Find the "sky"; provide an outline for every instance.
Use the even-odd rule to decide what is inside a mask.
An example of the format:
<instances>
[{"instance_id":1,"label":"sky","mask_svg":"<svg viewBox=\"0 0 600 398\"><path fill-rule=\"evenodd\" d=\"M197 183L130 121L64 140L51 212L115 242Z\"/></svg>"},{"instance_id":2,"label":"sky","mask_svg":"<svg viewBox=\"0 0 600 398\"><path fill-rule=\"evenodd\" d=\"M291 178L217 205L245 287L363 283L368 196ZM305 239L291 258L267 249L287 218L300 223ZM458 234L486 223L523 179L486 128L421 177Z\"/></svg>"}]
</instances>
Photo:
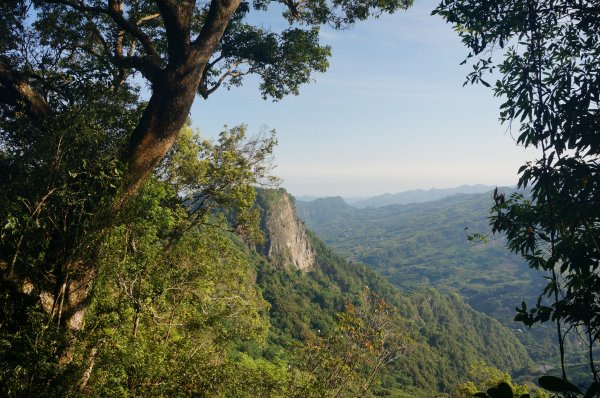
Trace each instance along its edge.
<instances>
[{"instance_id":1,"label":"sky","mask_svg":"<svg viewBox=\"0 0 600 398\"><path fill-rule=\"evenodd\" d=\"M275 174L283 180L282 186L295 195L358 197L399 192L412 189L447 188L465 184L516 185L518 167L536 155L517 146L512 133L498 122L498 107L500 102L489 88L462 84L471 66L459 65L467 53L455 32L439 16L429 16L437 1L417 0L411 9L357 24L351 30L339 31L322 28L322 43L332 45L329 71L314 75L314 82L301 87L299 96L289 96L278 102L261 99L256 78L248 80L243 87L217 91L207 100L197 99L191 113L193 125L205 136L216 137L225 125L247 124L250 135L265 127L276 130L279 143L275 151ZM281 19L270 13L264 21L265 26L279 23Z\"/></svg>"}]
</instances>

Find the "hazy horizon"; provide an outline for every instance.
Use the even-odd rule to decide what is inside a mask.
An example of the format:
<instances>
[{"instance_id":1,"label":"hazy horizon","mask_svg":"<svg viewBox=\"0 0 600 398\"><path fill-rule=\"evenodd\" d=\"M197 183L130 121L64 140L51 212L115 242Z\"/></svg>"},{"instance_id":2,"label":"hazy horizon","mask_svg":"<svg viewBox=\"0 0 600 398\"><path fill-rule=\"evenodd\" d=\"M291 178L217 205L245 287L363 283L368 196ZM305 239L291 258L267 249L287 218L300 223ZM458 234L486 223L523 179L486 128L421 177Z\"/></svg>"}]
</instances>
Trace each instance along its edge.
<instances>
[{"instance_id":1,"label":"hazy horizon","mask_svg":"<svg viewBox=\"0 0 600 398\"><path fill-rule=\"evenodd\" d=\"M466 184L516 185L518 167L534 157L533 153L517 146L509 130L498 122L499 101L487 87L462 85L471 67L459 65L468 53L451 27L438 17L429 15L439 0L422 0L408 10L356 24L355 28L341 32L322 27L323 44L331 44L333 53L328 72L314 75L315 82L301 87L299 96L289 96L278 102L262 101L258 92L256 79L247 79L242 87L218 91L206 101L197 100L191 112L192 123L204 136L215 137L224 125L247 124L249 134L257 133L264 126L277 130L279 144L275 149L275 174L283 179L282 186L295 195L328 196L375 196L382 193L421 189L454 187Z\"/></svg>"},{"instance_id":2,"label":"hazy horizon","mask_svg":"<svg viewBox=\"0 0 600 398\"><path fill-rule=\"evenodd\" d=\"M365 199L387 195L398 195L407 192L418 191L422 191L426 192L434 190L456 189L464 187L467 188L480 186L490 190L497 186L503 187L513 186L517 184L488 184L476 183L474 184L463 184L444 187L436 187L422 188L406 189L394 191L389 191L366 195L346 195L337 193L329 194L309 194L297 193L290 190L283 184L279 186L284 189L289 193L296 198L315 198L313 199L336 197L341 197L344 199L353 199L351 200Z\"/></svg>"}]
</instances>

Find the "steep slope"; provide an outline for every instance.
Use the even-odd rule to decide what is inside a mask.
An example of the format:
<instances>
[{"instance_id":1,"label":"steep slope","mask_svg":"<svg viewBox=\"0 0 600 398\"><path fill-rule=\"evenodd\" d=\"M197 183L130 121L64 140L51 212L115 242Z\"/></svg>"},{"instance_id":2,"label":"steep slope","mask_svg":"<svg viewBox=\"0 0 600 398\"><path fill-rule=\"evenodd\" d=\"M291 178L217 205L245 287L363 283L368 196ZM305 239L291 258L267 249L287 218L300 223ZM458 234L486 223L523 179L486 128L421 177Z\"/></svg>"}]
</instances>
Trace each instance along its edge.
<instances>
[{"instance_id":1,"label":"steep slope","mask_svg":"<svg viewBox=\"0 0 600 398\"><path fill-rule=\"evenodd\" d=\"M446 392L462 381L470 364L481 359L505 371L522 369L531 363L526 351L512 332L493 319L470 308L459 296L443 294L431 289L406 295L365 266L348 261L336 254L315 236L308 233L309 245L300 244L314 254L314 264L309 268L300 268L294 260L282 267L280 262L259 258L257 262L257 281L271 307L269 313L272 326L269 347L263 355L277 356L282 347L288 347L296 341L304 341L317 331L326 332L332 327L338 313L344 310L348 303L357 303L362 292L367 288L395 307L406 322L408 332L414 347L392 367L383 372L376 387L378 396L418 396L427 397L439 391ZM292 203L286 192L280 191L261 191L257 202L261 207L263 225L270 240L276 239L277 231L288 231L296 227L302 236L306 231L298 225L295 215L288 211Z\"/></svg>"},{"instance_id":2,"label":"steep slope","mask_svg":"<svg viewBox=\"0 0 600 398\"><path fill-rule=\"evenodd\" d=\"M307 232L297 215L291 197L283 190L262 190L257 198L257 204L263 209L269 209L263 212L261 222L265 243L258 248L259 252L275 263L282 266L291 264L297 268L305 271L311 269L315 261L314 251L309 241Z\"/></svg>"}]
</instances>

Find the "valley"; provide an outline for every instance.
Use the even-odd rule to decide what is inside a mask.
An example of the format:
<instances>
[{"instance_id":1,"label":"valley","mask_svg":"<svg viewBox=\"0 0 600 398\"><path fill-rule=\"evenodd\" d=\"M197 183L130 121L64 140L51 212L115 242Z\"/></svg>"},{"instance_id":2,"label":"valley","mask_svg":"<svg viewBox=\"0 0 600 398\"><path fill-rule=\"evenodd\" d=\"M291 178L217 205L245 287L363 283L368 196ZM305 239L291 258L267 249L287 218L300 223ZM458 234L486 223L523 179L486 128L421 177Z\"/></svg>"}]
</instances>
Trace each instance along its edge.
<instances>
[{"instance_id":1,"label":"valley","mask_svg":"<svg viewBox=\"0 0 600 398\"><path fill-rule=\"evenodd\" d=\"M408 293L433 288L446 292L456 292L473 308L495 318L511 330L527 348L533 359L545 363L555 363L557 356L553 327L537 326L531 329L524 327L522 323L514 322L515 308L523 299L529 303L534 302L546 281L539 272L529 269L522 259L508 252L503 239L498 236L489 236L487 242L469 242L466 234L478 232L485 234L491 230L487 219L492 202L491 191L477 194L457 194L435 201L360 209L349 205L338 197L319 199L309 202L297 201L298 214L315 233L342 255L367 265L393 284Z\"/></svg>"}]
</instances>

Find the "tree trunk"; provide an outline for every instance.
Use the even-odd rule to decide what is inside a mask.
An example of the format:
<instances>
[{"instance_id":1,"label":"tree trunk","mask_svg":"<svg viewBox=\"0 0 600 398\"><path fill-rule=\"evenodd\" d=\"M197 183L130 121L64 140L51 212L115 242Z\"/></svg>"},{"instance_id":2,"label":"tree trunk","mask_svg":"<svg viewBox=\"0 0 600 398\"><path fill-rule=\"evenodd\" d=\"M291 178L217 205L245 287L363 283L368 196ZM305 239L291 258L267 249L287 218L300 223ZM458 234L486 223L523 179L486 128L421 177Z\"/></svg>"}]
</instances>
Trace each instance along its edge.
<instances>
[{"instance_id":1,"label":"tree trunk","mask_svg":"<svg viewBox=\"0 0 600 398\"><path fill-rule=\"evenodd\" d=\"M195 62L189 62L174 71L166 71L164 78L153 85L153 93L140 121L133 133L123 158L128 165L124 196L119 201L124 202L136 191L144 180L172 146L177 137L179 132L186 122L192 105L196 95L196 90L202 77L203 64L199 65Z\"/></svg>"},{"instance_id":2,"label":"tree trunk","mask_svg":"<svg viewBox=\"0 0 600 398\"><path fill-rule=\"evenodd\" d=\"M34 294L38 291L40 301L44 309L59 323L66 326L68 329L77 331L83 329L85 311L93 284L97 274L96 266L86 265L81 262L77 262L67 266L68 270L65 276L56 282L56 287L53 292L35 289L34 285L29 282L24 282L22 290L27 293Z\"/></svg>"}]
</instances>

